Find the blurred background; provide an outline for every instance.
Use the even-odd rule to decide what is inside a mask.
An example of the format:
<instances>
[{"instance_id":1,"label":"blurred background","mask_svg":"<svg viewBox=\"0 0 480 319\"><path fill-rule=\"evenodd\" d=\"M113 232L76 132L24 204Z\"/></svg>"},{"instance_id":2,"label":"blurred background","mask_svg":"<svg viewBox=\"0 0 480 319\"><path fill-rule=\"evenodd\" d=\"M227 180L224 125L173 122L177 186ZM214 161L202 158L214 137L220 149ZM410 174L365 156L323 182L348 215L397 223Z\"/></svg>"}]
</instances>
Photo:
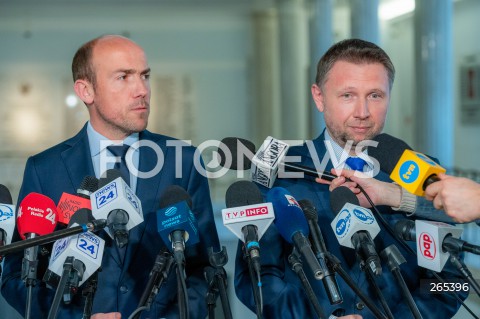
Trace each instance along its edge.
<instances>
[{"instance_id":1,"label":"blurred background","mask_svg":"<svg viewBox=\"0 0 480 319\"><path fill-rule=\"evenodd\" d=\"M345 38L356 37L377 43L391 56L397 70L385 132L403 139L415 150L435 156L455 174L479 180L477 164L480 156L480 42L475 34L479 29L480 0L135 0L87 0L79 1L57 0L0 0L0 116L3 120L0 130L0 182L9 188L16 203L26 158L76 134L89 117L85 107L76 97L72 88L71 60L78 47L86 41L103 34L121 34L134 40L145 49L152 71L151 82L152 94L149 130L188 140L197 146L209 140L220 140L228 135L252 140L258 147L268 135L291 141L317 138L323 128L323 122L311 99L309 86L314 82L316 62L330 45ZM237 176L233 171L219 178L209 180L220 239L230 253L230 260L226 267L230 277L229 293L235 318L256 318L236 299L233 289L233 260L237 241L222 224L220 210L225 207L225 191ZM463 238L480 244L480 233L476 225L466 225ZM17 318L0 296L0 318ZM480 266L480 260L468 255L466 261L474 273ZM472 308L480 312L478 296L470 296L469 301ZM456 318L470 318L461 309ZM208 164L212 156L205 152L204 159Z\"/></svg>"}]
</instances>

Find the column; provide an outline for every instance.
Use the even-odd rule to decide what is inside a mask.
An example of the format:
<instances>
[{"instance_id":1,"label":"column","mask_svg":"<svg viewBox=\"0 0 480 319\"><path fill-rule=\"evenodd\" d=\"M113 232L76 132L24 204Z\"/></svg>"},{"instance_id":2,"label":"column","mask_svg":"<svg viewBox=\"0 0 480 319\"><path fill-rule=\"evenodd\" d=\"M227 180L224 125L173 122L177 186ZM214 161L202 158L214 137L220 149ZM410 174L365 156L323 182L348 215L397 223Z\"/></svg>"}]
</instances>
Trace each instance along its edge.
<instances>
[{"instance_id":1,"label":"column","mask_svg":"<svg viewBox=\"0 0 480 319\"><path fill-rule=\"evenodd\" d=\"M320 58L334 42L332 17L333 11L333 0L313 0L311 4L312 7L310 11L312 13L310 25L310 50L311 54L310 61L310 67L309 86L315 82L317 64ZM323 114L318 111L312 98L309 89L308 96L310 103L310 109L311 119L310 123L311 127L309 133L311 138L318 136L325 126Z\"/></svg>"},{"instance_id":2,"label":"column","mask_svg":"<svg viewBox=\"0 0 480 319\"><path fill-rule=\"evenodd\" d=\"M378 14L379 0L350 0L351 14L351 38L357 38L372 42L379 45L379 21Z\"/></svg>"},{"instance_id":3,"label":"column","mask_svg":"<svg viewBox=\"0 0 480 319\"><path fill-rule=\"evenodd\" d=\"M452 1L423 0L416 1L415 18L415 44L416 88L416 106L417 112L416 121L416 149L439 159L444 167L453 167L454 118L453 97L453 78L452 71L453 67L452 44L452 20L453 8Z\"/></svg>"},{"instance_id":4,"label":"column","mask_svg":"<svg viewBox=\"0 0 480 319\"><path fill-rule=\"evenodd\" d=\"M281 81L282 134L279 138L286 139L304 139L308 137L308 130L309 104L307 96L309 90L308 71L309 63L308 28L308 18L305 6L303 0L279 0L280 57Z\"/></svg>"}]
</instances>

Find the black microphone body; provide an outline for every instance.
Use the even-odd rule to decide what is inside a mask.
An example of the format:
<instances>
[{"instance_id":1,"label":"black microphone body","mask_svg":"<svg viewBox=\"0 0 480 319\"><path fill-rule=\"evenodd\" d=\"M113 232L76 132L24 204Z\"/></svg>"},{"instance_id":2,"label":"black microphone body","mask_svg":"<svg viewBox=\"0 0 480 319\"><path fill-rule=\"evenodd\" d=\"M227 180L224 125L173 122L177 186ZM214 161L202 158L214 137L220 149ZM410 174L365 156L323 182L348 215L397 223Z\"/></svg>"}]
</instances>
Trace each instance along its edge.
<instances>
[{"instance_id":1,"label":"black microphone body","mask_svg":"<svg viewBox=\"0 0 480 319\"><path fill-rule=\"evenodd\" d=\"M312 203L308 200L300 200L299 203L305 215L310 229L312 247L324 274L322 281L331 305L342 303L343 299L340 289L337 282L335 274L328 259L329 254L328 254L322 232L318 224L318 215L316 210Z\"/></svg>"}]
</instances>

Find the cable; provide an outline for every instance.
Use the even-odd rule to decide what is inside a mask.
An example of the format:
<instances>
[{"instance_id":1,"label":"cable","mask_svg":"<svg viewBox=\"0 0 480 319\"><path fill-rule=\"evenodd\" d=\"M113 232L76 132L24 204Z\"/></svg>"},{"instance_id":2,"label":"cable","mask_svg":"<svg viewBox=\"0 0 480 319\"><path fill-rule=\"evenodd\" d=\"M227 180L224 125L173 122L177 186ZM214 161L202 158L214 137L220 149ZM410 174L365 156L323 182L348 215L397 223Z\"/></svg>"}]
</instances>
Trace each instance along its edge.
<instances>
[{"instance_id":1,"label":"cable","mask_svg":"<svg viewBox=\"0 0 480 319\"><path fill-rule=\"evenodd\" d=\"M384 228L388 231L395 241L397 241L406 251L415 256L417 255L415 251L402 239L397 236L393 230L380 213L377 208L372 201L365 190L357 182L357 186L362 193L365 197L371 206L376 218L379 219ZM474 318L479 319L467 305L460 298L457 293L453 292L453 295L462 305ZM429 272L441 282L444 283L446 282L435 272L428 269L426 270ZM347 180L352 181L348 177Z\"/></svg>"}]
</instances>

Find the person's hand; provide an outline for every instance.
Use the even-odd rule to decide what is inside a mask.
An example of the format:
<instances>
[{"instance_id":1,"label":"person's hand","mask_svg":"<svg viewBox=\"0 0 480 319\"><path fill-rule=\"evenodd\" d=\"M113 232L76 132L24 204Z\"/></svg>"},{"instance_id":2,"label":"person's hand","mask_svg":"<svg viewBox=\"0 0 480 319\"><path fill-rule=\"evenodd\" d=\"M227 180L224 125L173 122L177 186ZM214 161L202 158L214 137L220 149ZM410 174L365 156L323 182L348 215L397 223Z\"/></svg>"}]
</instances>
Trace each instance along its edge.
<instances>
[{"instance_id":1,"label":"person's hand","mask_svg":"<svg viewBox=\"0 0 480 319\"><path fill-rule=\"evenodd\" d=\"M121 319L121 313L117 312L113 312L111 313L97 313L91 316L91 319Z\"/></svg>"},{"instance_id":2,"label":"person's hand","mask_svg":"<svg viewBox=\"0 0 480 319\"><path fill-rule=\"evenodd\" d=\"M316 182L330 185L328 190L332 191L339 186L347 186L357 197L361 206L369 208L371 206L364 195L360 190L359 185L363 188L375 205L387 205L393 207L399 207L401 200L401 191L400 186L392 183L384 182L377 180L357 171L342 169L344 170L338 170L332 169L332 173L339 176L332 181L327 181L320 178L316 178Z\"/></svg>"},{"instance_id":3,"label":"person's hand","mask_svg":"<svg viewBox=\"0 0 480 319\"><path fill-rule=\"evenodd\" d=\"M425 198L433 202L434 207L438 209L443 210L456 221L460 223L469 222L480 218L480 184L466 178L456 177L443 174L439 174L440 181L435 182L429 185L425 191Z\"/></svg>"}]
</instances>

